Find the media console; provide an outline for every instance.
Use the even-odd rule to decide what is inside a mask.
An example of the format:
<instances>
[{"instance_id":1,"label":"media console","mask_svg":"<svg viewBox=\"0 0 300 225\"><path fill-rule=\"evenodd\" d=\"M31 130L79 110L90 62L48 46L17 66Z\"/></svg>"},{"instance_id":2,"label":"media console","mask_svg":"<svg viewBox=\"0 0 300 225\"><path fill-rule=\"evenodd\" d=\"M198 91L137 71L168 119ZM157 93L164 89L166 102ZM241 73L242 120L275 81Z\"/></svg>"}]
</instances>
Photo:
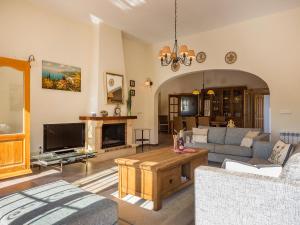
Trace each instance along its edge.
<instances>
[{"instance_id":1,"label":"media console","mask_svg":"<svg viewBox=\"0 0 300 225\"><path fill-rule=\"evenodd\" d=\"M59 165L60 172L64 171L63 170L63 165L69 164L71 163L78 162L85 163L85 168L87 173L88 167L88 159L94 157L95 157L95 152L81 152L73 150L74 151L67 150L69 151L62 152L58 152L46 153L35 156L32 157L33 161L32 160L32 165L37 165L41 170L41 167L46 167L50 166L54 167L57 165Z\"/></svg>"}]
</instances>

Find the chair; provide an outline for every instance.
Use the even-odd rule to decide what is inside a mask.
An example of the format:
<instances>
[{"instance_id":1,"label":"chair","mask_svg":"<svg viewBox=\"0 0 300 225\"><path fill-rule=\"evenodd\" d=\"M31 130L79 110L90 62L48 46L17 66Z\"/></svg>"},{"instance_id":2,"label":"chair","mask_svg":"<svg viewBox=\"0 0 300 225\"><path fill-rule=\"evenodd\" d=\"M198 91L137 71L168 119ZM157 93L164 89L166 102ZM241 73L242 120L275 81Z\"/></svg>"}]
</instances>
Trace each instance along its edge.
<instances>
[{"instance_id":1,"label":"chair","mask_svg":"<svg viewBox=\"0 0 300 225\"><path fill-rule=\"evenodd\" d=\"M210 117L198 117L198 125L203 126L209 126L210 124Z\"/></svg>"},{"instance_id":2,"label":"chair","mask_svg":"<svg viewBox=\"0 0 300 225\"><path fill-rule=\"evenodd\" d=\"M196 121L195 117L187 117L185 118L186 126L187 131L188 130L193 130L191 129L197 127L196 122Z\"/></svg>"},{"instance_id":3,"label":"chair","mask_svg":"<svg viewBox=\"0 0 300 225\"><path fill-rule=\"evenodd\" d=\"M226 121L224 116L216 116L215 121L220 122L225 122Z\"/></svg>"},{"instance_id":4,"label":"chair","mask_svg":"<svg viewBox=\"0 0 300 225\"><path fill-rule=\"evenodd\" d=\"M169 128L168 120L168 116L166 115L159 115L159 132L168 132Z\"/></svg>"},{"instance_id":5,"label":"chair","mask_svg":"<svg viewBox=\"0 0 300 225\"><path fill-rule=\"evenodd\" d=\"M177 132L178 132L183 129L183 124L182 117L174 117L173 122L173 128L172 132L173 134L175 129Z\"/></svg>"}]
</instances>

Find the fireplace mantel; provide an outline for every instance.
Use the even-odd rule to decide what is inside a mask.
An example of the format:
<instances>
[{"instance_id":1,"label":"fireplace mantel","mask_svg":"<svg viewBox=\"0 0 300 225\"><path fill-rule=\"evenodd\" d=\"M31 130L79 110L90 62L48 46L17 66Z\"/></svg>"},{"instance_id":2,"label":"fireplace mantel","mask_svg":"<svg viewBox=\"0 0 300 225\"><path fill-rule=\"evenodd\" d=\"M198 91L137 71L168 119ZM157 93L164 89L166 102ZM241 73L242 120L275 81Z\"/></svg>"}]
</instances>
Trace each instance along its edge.
<instances>
[{"instance_id":1,"label":"fireplace mantel","mask_svg":"<svg viewBox=\"0 0 300 225\"><path fill-rule=\"evenodd\" d=\"M133 119L137 119L137 116L108 116L104 117L92 116L80 116L79 119L84 121L87 120L97 121L106 120L124 120Z\"/></svg>"},{"instance_id":2,"label":"fireplace mantel","mask_svg":"<svg viewBox=\"0 0 300 225\"><path fill-rule=\"evenodd\" d=\"M102 147L102 128L104 124L111 124L124 123L125 125L125 138L126 144L122 147L127 147L129 146L135 150L135 147L133 147L133 120L137 119L137 116L108 116L104 117L92 116L80 116L79 118L80 120L85 122L86 124L86 148L89 150L95 151L99 153L102 153L114 150L114 148L110 148L104 149Z\"/></svg>"}]
</instances>

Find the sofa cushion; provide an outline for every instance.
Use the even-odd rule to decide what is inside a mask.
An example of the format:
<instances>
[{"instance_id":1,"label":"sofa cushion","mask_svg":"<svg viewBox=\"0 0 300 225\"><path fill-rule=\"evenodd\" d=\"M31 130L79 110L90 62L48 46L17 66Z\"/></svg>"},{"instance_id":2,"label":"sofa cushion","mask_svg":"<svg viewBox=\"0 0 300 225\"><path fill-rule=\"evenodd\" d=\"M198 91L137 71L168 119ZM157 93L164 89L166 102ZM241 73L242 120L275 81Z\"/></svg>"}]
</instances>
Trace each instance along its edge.
<instances>
[{"instance_id":1,"label":"sofa cushion","mask_svg":"<svg viewBox=\"0 0 300 225\"><path fill-rule=\"evenodd\" d=\"M208 128L208 143L220 144L224 144L225 143L226 127L213 127L203 126L199 126L199 128Z\"/></svg>"},{"instance_id":2,"label":"sofa cushion","mask_svg":"<svg viewBox=\"0 0 300 225\"><path fill-rule=\"evenodd\" d=\"M283 168L282 175L281 173L281 178L294 180L296 181L300 181L300 153L295 153L297 154L294 154L289 158L287 162Z\"/></svg>"},{"instance_id":3,"label":"sofa cushion","mask_svg":"<svg viewBox=\"0 0 300 225\"><path fill-rule=\"evenodd\" d=\"M201 148L208 149L210 153L211 152L214 152L215 148L215 145L211 143L187 143L186 142L185 147L194 148Z\"/></svg>"},{"instance_id":4,"label":"sofa cushion","mask_svg":"<svg viewBox=\"0 0 300 225\"><path fill-rule=\"evenodd\" d=\"M225 159L222 165L222 168L226 169L226 170L238 172L254 174L265 176L275 177L279 177L282 171L282 167L278 165L254 165L246 163L228 159Z\"/></svg>"},{"instance_id":5,"label":"sofa cushion","mask_svg":"<svg viewBox=\"0 0 300 225\"><path fill-rule=\"evenodd\" d=\"M293 148L292 144L288 144L280 140L279 139L273 148L272 152L269 158L268 159L271 163L281 165L285 165L285 164L288 159Z\"/></svg>"},{"instance_id":6,"label":"sofa cushion","mask_svg":"<svg viewBox=\"0 0 300 225\"><path fill-rule=\"evenodd\" d=\"M245 157L252 157L252 149L250 148L234 145L220 145L216 144L215 147L215 152L220 154L233 155Z\"/></svg>"},{"instance_id":7,"label":"sofa cushion","mask_svg":"<svg viewBox=\"0 0 300 225\"><path fill-rule=\"evenodd\" d=\"M116 202L101 196L88 192L65 181L62 180L40 186L13 194L2 198L0 198L0 225L27 224L34 224L38 225L51 224L59 225L66 224L78 225L87 224L110 225L116 224L118 220L118 207Z\"/></svg>"},{"instance_id":8,"label":"sofa cushion","mask_svg":"<svg viewBox=\"0 0 300 225\"><path fill-rule=\"evenodd\" d=\"M260 131L260 129L246 128L227 128L225 139L225 144L230 145L240 145L242 141L242 140L248 132L249 131Z\"/></svg>"}]
</instances>

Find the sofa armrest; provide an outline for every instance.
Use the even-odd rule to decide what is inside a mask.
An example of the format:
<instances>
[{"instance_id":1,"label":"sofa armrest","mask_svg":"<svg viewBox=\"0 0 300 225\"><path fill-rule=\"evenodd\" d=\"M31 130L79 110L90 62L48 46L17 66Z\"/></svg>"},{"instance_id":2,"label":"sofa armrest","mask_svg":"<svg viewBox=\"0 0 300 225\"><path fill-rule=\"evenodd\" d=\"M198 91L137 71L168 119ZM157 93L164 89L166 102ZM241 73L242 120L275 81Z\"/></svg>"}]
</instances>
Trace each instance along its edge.
<instances>
[{"instance_id":1,"label":"sofa armrest","mask_svg":"<svg viewBox=\"0 0 300 225\"><path fill-rule=\"evenodd\" d=\"M270 139L270 134L268 133L263 133L259 135L254 138L254 141L263 141L268 142Z\"/></svg>"},{"instance_id":2,"label":"sofa armrest","mask_svg":"<svg viewBox=\"0 0 300 225\"><path fill-rule=\"evenodd\" d=\"M278 178L274 178L244 173L233 172L224 169L202 166L195 169L195 225L217 225L222 224L235 225L233 224L246 225L267 224L278 225L284 224L295 225L300 224L300 183L285 180Z\"/></svg>"},{"instance_id":3,"label":"sofa armrest","mask_svg":"<svg viewBox=\"0 0 300 225\"><path fill-rule=\"evenodd\" d=\"M190 141L191 140L193 132L190 130L188 131L184 131L183 134L183 138L185 143L186 141L186 137L189 136L190 137Z\"/></svg>"},{"instance_id":4,"label":"sofa armrest","mask_svg":"<svg viewBox=\"0 0 300 225\"><path fill-rule=\"evenodd\" d=\"M258 158L267 160L268 158L271 154L272 150L274 146L274 144L270 142L260 141L254 141L253 146L253 158Z\"/></svg>"}]
</instances>

